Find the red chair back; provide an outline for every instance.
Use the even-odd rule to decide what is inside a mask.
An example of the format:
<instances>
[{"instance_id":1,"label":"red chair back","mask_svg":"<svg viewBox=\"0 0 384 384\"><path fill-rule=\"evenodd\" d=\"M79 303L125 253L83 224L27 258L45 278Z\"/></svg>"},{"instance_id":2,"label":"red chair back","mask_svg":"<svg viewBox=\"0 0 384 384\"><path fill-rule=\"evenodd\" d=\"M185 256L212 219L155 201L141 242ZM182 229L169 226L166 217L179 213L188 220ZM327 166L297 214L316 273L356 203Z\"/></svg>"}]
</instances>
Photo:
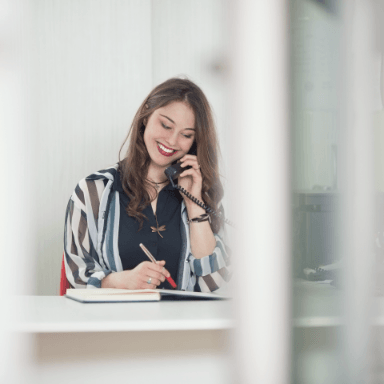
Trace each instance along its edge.
<instances>
[{"instance_id":1,"label":"red chair back","mask_svg":"<svg viewBox=\"0 0 384 384\"><path fill-rule=\"evenodd\" d=\"M66 290L71 287L66 277L65 267L64 260L64 253L63 255L61 268L60 287L60 296L62 296L66 294Z\"/></svg>"}]
</instances>

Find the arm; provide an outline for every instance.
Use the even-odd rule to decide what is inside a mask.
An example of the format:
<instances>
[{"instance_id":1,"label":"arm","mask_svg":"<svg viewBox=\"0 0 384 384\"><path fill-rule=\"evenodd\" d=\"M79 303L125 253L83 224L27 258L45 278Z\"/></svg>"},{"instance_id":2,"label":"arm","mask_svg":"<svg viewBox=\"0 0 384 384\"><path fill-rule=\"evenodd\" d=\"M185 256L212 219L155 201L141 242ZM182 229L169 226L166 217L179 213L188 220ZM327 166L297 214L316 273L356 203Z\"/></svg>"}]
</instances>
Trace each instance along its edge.
<instances>
[{"instance_id":1,"label":"arm","mask_svg":"<svg viewBox=\"0 0 384 384\"><path fill-rule=\"evenodd\" d=\"M211 254L214 250L216 245L216 241L212 230L209 221L203 221L205 222L194 223L190 223L189 227L191 250L192 253L195 258L200 259L205 256ZM185 203L189 218L194 218L206 213L205 210L190 200L185 199Z\"/></svg>"},{"instance_id":2,"label":"arm","mask_svg":"<svg viewBox=\"0 0 384 384\"><path fill-rule=\"evenodd\" d=\"M193 253L190 253L188 261L192 272L196 277L196 283L195 290L199 290L203 292L209 292L214 291L225 285L230 279L232 270L231 263L231 252L225 241L225 235L224 224L223 224L218 234L213 233L214 240L215 242L213 251L210 253L206 253L205 256L198 258ZM221 206L220 208L224 218L224 213ZM203 224L201 223L196 223L196 225ZM192 226L193 222L189 225Z\"/></svg>"},{"instance_id":3,"label":"arm","mask_svg":"<svg viewBox=\"0 0 384 384\"><path fill-rule=\"evenodd\" d=\"M73 287L78 288L112 288L135 289L156 288L161 282L165 280L165 276L169 276L169 272L164 267L165 261L159 261L157 265L150 262L142 262L133 270L117 272L111 270L98 252L96 251L98 238L97 223L99 200L95 181L87 180L79 183L69 201L66 213L64 246L65 254L66 274L68 280ZM152 280L152 284L147 283L149 276ZM99 190L101 190L103 184L99 184Z\"/></svg>"},{"instance_id":4,"label":"arm","mask_svg":"<svg viewBox=\"0 0 384 384\"><path fill-rule=\"evenodd\" d=\"M189 232L191 251L189 258L189 264L192 272L196 277L196 284L195 289L205 292L215 291L230 279L230 264L229 249L224 242L224 223L223 223L219 234L214 234L208 221L204 222L194 223L189 223ZM202 189L202 177L196 156L190 155L186 155L181 160L182 166L192 165L192 168L181 173L179 177L179 184L198 200L202 201L201 193ZM185 205L190 219L200 216L206 211L183 195ZM223 218L224 214L222 207L220 207Z\"/></svg>"},{"instance_id":5,"label":"arm","mask_svg":"<svg viewBox=\"0 0 384 384\"><path fill-rule=\"evenodd\" d=\"M64 246L66 275L69 282L74 288L97 288L101 287L101 281L112 272L100 259L96 251L96 242L94 236L91 236L89 226L89 220L95 220L89 217L89 212L85 204L84 193L79 184L70 199L67 207L65 221Z\"/></svg>"},{"instance_id":6,"label":"arm","mask_svg":"<svg viewBox=\"0 0 384 384\"><path fill-rule=\"evenodd\" d=\"M189 229L190 235L191 251L195 258L201 258L212 253L215 247L215 239L209 221L194 223L190 223ZM200 201L202 201L202 176L196 156L187 154L181 160L181 167L191 166L191 168L182 172L179 176L178 184ZM205 210L192 201L183 194L184 203L187 209L189 219L195 218L205 213Z\"/></svg>"}]
</instances>

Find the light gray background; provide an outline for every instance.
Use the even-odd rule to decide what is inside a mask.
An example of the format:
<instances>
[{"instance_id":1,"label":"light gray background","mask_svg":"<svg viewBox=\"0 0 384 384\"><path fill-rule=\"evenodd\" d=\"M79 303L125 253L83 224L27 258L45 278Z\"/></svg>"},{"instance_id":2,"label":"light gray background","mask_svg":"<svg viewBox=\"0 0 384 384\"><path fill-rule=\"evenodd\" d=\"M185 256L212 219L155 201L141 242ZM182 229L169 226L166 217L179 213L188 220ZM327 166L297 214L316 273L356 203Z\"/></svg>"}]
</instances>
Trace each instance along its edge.
<instances>
[{"instance_id":1,"label":"light gray background","mask_svg":"<svg viewBox=\"0 0 384 384\"><path fill-rule=\"evenodd\" d=\"M37 240L31 247L29 256L35 260L34 267L35 295L58 295L63 241L64 215L68 200L78 181L89 174L117 162L120 147L127 133L135 113L143 100L154 86L173 76L186 76L202 88L213 107L222 149L225 154L226 108L226 59L225 2L218 0L177 1L123 0L106 1L96 0L82 0L56 1L35 0L29 2L29 19L24 32L28 47L28 108L32 152L29 164L33 177L33 185L27 190L34 195L34 213L33 238Z\"/></svg>"}]
</instances>

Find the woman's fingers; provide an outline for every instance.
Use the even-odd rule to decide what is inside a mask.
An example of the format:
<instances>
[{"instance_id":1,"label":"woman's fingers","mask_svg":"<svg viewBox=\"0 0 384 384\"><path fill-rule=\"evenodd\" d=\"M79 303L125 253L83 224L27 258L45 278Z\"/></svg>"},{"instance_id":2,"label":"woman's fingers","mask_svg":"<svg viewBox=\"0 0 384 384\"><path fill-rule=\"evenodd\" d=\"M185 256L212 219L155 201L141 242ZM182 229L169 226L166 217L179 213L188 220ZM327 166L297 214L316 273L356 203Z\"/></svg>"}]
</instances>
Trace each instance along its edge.
<instances>
[{"instance_id":1,"label":"woman's fingers","mask_svg":"<svg viewBox=\"0 0 384 384\"><path fill-rule=\"evenodd\" d=\"M157 287L156 285L152 284L150 284L144 283L142 288L140 289L156 289Z\"/></svg>"},{"instance_id":2,"label":"woman's fingers","mask_svg":"<svg viewBox=\"0 0 384 384\"><path fill-rule=\"evenodd\" d=\"M188 176L190 176L193 178L194 182L197 182L202 180L201 174L199 170L196 170L192 168L182 172L180 175L181 178Z\"/></svg>"},{"instance_id":3,"label":"woman's fingers","mask_svg":"<svg viewBox=\"0 0 384 384\"><path fill-rule=\"evenodd\" d=\"M182 161L181 164L184 169L186 166L190 166L194 169L196 170L200 170L200 166L197 161L197 158L193 159L187 159Z\"/></svg>"},{"instance_id":4,"label":"woman's fingers","mask_svg":"<svg viewBox=\"0 0 384 384\"><path fill-rule=\"evenodd\" d=\"M164 264L160 264L160 262L155 263L151 263L148 265L148 269L159 273L166 277L169 277L170 275L170 273L164 267L165 261Z\"/></svg>"},{"instance_id":5,"label":"woman's fingers","mask_svg":"<svg viewBox=\"0 0 384 384\"><path fill-rule=\"evenodd\" d=\"M183 156L180 160L182 162L186 160L196 160L197 162L197 156L195 155L187 154Z\"/></svg>"},{"instance_id":6,"label":"woman's fingers","mask_svg":"<svg viewBox=\"0 0 384 384\"><path fill-rule=\"evenodd\" d=\"M161 281L158 279L154 277L148 276L146 276L146 278L145 283L147 284L146 288L150 285L154 285L156 287L161 284Z\"/></svg>"},{"instance_id":7,"label":"woman's fingers","mask_svg":"<svg viewBox=\"0 0 384 384\"><path fill-rule=\"evenodd\" d=\"M186 166L191 166L192 168L183 171L180 175L181 179L183 177L190 176L193 178L194 182L197 182L202 180L201 169L200 171L200 166L197 161L197 157L192 155L187 155L182 158L181 164L183 168L188 167Z\"/></svg>"},{"instance_id":8,"label":"woman's fingers","mask_svg":"<svg viewBox=\"0 0 384 384\"><path fill-rule=\"evenodd\" d=\"M151 270L147 272L147 276L152 278L155 279L162 281L162 282L165 281L165 277L162 273L155 271Z\"/></svg>"},{"instance_id":9,"label":"woman's fingers","mask_svg":"<svg viewBox=\"0 0 384 384\"><path fill-rule=\"evenodd\" d=\"M132 270L122 272L120 273L124 273L124 280L121 284L123 288L130 289L154 289L162 283L160 282L164 282L166 277L170 276L169 272L164 268L165 262L164 260L154 263L148 261L144 261L137 266ZM116 275L121 276L117 273Z\"/></svg>"},{"instance_id":10,"label":"woman's fingers","mask_svg":"<svg viewBox=\"0 0 384 384\"><path fill-rule=\"evenodd\" d=\"M166 277L170 277L171 276L168 270L163 267L162 272L162 274Z\"/></svg>"}]
</instances>

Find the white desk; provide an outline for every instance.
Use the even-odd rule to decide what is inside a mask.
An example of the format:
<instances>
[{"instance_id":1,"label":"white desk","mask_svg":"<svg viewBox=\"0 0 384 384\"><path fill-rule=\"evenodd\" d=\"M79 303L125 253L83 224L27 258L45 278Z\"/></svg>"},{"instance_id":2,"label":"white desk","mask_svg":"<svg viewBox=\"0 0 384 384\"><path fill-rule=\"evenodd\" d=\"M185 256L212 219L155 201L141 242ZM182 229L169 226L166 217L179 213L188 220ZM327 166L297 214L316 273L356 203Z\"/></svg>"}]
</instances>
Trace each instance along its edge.
<instances>
[{"instance_id":1,"label":"white desk","mask_svg":"<svg viewBox=\"0 0 384 384\"><path fill-rule=\"evenodd\" d=\"M82 304L63 297L41 296L16 297L15 303L19 319L12 328L29 341L32 370L28 374L29 382L43 384L117 383L121 382L139 384L155 383L159 384L172 382L187 384L197 383L222 384L235 382L228 352L229 332L234 325L231 315L231 301L169 301L145 303L128 303Z\"/></svg>"},{"instance_id":2,"label":"white desk","mask_svg":"<svg viewBox=\"0 0 384 384\"><path fill-rule=\"evenodd\" d=\"M234 322L230 315L231 304L227 301L170 301L130 303L111 303L83 304L63 297L47 296L27 296L17 298L18 314L19 321L15 325L15 330L20 332L43 333L94 332L158 331L226 330L234 327Z\"/></svg>"},{"instance_id":3,"label":"white desk","mask_svg":"<svg viewBox=\"0 0 384 384\"><path fill-rule=\"evenodd\" d=\"M18 297L15 303L19 313L19 320L13 328L30 341L33 368L30 382L42 384L81 383L88 382L93 383L118 382L127 377L125 382L137 384L154 382L158 384L170 382L224 384L237 382L229 352L230 329L236 326L231 316L234 301L188 301L144 303L83 304L61 297ZM296 281L294 287L293 329L295 356L293 370L297 372L297 383L312 384L303 372L308 372L321 361L325 367L336 366L331 372L337 372L340 327L343 323L340 308L341 292L328 284ZM384 297L376 298L375 325L384 325ZM380 338L384 341L384 328L377 326ZM319 374L317 382L333 382Z\"/></svg>"},{"instance_id":4,"label":"white desk","mask_svg":"<svg viewBox=\"0 0 384 384\"><path fill-rule=\"evenodd\" d=\"M121 332L144 331L181 331L228 330L234 327L234 320L231 316L231 310L233 303L229 301L165 301L145 303L126 303L84 304L58 296L25 296L17 298L16 303L19 321L14 326L15 331L30 333L67 333L90 332ZM312 327L337 326L342 324L339 302L341 292L328 284L303 281L295 281L294 286L295 305L293 312L295 316L292 323L296 327ZM384 316L377 316L376 321L384 323Z\"/></svg>"}]
</instances>

